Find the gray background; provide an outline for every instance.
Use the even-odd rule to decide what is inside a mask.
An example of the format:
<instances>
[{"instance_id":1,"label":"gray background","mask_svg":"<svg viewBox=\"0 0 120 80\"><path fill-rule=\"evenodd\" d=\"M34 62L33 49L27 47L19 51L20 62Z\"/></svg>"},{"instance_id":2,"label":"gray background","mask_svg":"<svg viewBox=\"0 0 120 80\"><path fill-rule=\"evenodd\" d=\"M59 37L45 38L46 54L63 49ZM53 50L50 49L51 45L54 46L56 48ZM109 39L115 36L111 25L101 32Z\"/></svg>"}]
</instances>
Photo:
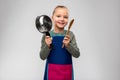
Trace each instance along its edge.
<instances>
[{"instance_id":1,"label":"gray background","mask_svg":"<svg viewBox=\"0 0 120 80\"><path fill-rule=\"evenodd\" d=\"M36 16L44 14L51 16L51 14L53 10L56 5L60 4L64 5L68 7L70 11L70 19L74 18L75 20L74 25L73 25L71 30L73 31L76 36L77 42L81 52L81 56L77 59L73 57L74 67L75 80L120 80L120 60L119 62L120 52L120 30L120 0L0 0L0 80L42 80L44 71L45 61L42 61L39 57L39 52L41 44L41 40L42 34L39 33L35 27L35 20Z\"/></svg>"}]
</instances>

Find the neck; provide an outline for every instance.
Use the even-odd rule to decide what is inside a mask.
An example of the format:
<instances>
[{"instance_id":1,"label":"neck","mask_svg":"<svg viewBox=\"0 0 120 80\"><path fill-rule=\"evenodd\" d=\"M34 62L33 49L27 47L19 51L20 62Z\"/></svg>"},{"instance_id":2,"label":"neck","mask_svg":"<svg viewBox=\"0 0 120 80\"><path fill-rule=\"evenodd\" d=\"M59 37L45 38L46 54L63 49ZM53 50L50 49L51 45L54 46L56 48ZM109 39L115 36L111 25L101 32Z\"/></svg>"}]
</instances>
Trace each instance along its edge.
<instances>
[{"instance_id":1,"label":"neck","mask_svg":"<svg viewBox=\"0 0 120 80\"><path fill-rule=\"evenodd\" d=\"M64 28L61 28L57 29L59 28L54 28L54 32L57 33L63 33L64 32Z\"/></svg>"}]
</instances>

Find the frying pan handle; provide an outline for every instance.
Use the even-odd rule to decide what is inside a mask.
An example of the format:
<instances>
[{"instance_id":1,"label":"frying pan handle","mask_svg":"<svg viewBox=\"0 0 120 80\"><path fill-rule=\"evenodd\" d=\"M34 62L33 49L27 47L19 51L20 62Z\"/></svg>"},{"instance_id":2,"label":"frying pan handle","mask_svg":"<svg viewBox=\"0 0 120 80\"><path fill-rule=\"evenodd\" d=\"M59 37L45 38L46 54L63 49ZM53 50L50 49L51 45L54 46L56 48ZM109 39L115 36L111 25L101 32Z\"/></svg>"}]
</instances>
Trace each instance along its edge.
<instances>
[{"instance_id":1,"label":"frying pan handle","mask_svg":"<svg viewBox=\"0 0 120 80\"><path fill-rule=\"evenodd\" d=\"M46 36L50 36L50 33L48 32L46 32ZM53 44L50 44L50 48L53 48Z\"/></svg>"},{"instance_id":2,"label":"frying pan handle","mask_svg":"<svg viewBox=\"0 0 120 80\"><path fill-rule=\"evenodd\" d=\"M46 36L50 36L50 33L48 32L46 32Z\"/></svg>"}]
</instances>

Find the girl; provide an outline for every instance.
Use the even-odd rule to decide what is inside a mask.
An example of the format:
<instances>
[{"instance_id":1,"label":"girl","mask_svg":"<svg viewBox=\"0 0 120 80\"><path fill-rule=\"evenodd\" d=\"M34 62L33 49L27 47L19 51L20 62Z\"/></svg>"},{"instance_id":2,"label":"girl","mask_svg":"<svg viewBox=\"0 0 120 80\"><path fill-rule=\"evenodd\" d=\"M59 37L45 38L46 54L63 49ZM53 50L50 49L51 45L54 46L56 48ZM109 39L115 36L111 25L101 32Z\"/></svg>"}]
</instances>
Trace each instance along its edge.
<instances>
[{"instance_id":1,"label":"girl","mask_svg":"<svg viewBox=\"0 0 120 80\"><path fill-rule=\"evenodd\" d=\"M79 48L77 46L76 40L74 35L73 32L70 31L68 35L66 35L66 32L68 31L64 30L64 29L68 22L69 15L68 10L65 6L60 6L60 5L56 7L53 12L52 16L52 20L54 24L54 29L51 31L50 32L51 37L49 36L47 36L43 35L41 43L42 44L40 54L40 58L43 60L47 59L46 62L45 72L44 76L44 80L74 80L73 70L72 61L72 56L76 57L77 59L80 55ZM53 46L52 48L50 45L51 43ZM64 48L62 48L62 46L64 43Z\"/></svg>"}]
</instances>

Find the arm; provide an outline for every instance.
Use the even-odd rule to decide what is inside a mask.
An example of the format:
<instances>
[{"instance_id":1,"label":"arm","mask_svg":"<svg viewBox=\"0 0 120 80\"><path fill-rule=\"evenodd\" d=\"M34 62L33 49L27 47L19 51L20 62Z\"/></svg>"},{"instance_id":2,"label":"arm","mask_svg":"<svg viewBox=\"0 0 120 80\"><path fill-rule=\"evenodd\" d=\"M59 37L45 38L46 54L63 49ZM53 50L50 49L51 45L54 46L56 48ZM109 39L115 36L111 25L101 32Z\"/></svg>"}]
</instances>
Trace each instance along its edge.
<instances>
[{"instance_id":1,"label":"arm","mask_svg":"<svg viewBox=\"0 0 120 80\"><path fill-rule=\"evenodd\" d=\"M45 60L48 56L50 52L51 49L49 48L45 42L45 35L43 35L41 42L41 49L39 55L40 53L40 58L43 60Z\"/></svg>"},{"instance_id":2,"label":"arm","mask_svg":"<svg viewBox=\"0 0 120 80\"><path fill-rule=\"evenodd\" d=\"M80 56L80 52L78 47L77 46L76 40L74 35L73 32L71 32L69 33L70 37L70 42L68 47L66 47L66 48L71 55L77 58Z\"/></svg>"}]
</instances>

